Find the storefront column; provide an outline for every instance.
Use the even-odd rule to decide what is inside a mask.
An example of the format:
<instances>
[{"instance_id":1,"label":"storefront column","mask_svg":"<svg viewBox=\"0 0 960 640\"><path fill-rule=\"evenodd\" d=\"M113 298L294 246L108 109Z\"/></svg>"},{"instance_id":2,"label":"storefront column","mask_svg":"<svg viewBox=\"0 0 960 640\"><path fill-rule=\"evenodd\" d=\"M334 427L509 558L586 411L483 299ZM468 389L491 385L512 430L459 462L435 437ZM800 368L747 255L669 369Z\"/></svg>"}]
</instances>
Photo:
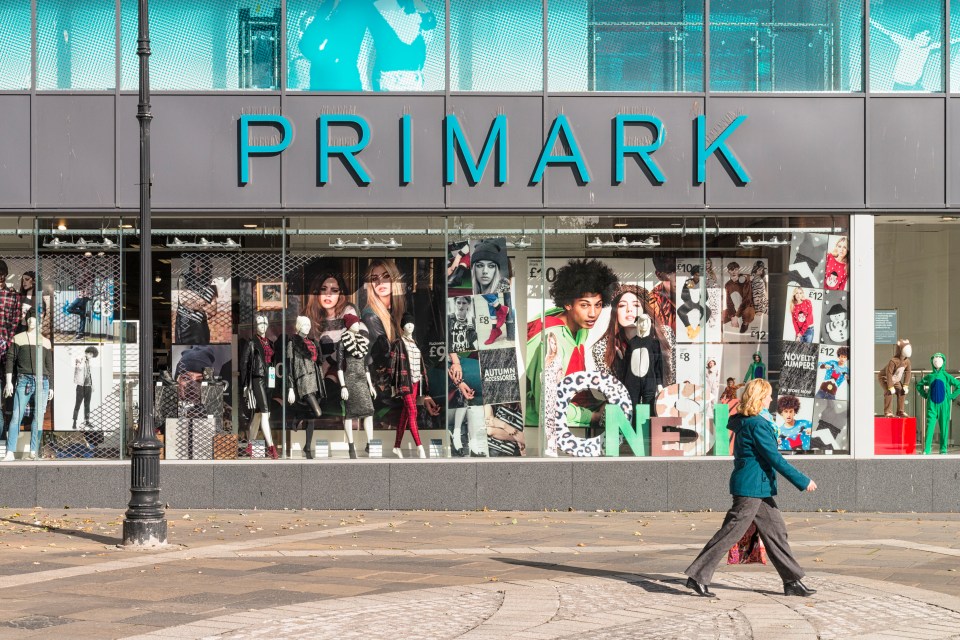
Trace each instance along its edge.
<instances>
[{"instance_id":1,"label":"storefront column","mask_svg":"<svg viewBox=\"0 0 960 640\"><path fill-rule=\"evenodd\" d=\"M852 327L850 339L852 376L850 408L851 432L851 454L858 458L874 457L874 393L877 379L874 373L874 322L875 298L874 216L870 214L850 215L851 261L852 270L850 278Z\"/></svg>"}]
</instances>

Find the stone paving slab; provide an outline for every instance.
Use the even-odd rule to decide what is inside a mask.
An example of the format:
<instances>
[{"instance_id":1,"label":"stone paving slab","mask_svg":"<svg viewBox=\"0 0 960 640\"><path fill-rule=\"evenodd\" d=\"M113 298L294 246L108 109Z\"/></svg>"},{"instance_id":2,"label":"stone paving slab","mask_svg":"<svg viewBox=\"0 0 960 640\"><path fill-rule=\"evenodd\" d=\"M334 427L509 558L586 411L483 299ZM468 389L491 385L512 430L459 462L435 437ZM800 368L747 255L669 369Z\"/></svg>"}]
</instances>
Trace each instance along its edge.
<instances>
[{"instance_id":1,"label":"stone paving slab","mask_svg":"<svg viewBox=\"0 0 960 640\"><path fill-rule=\"evenodd\" d=\"M722 566L716 574L715 601L690 596L680 572L721 522L723 513L519 512L168 511L171 545L147 551L117 548L122 512L106 510L34 510L0 510L0 638L115 638L130 637L237 638L505 638L747 638L948 637L960 635L960 540L960 514L785 513L794 550L820 592L812 599L785 598L772 567Z\"/></svg>"}]
</instances>

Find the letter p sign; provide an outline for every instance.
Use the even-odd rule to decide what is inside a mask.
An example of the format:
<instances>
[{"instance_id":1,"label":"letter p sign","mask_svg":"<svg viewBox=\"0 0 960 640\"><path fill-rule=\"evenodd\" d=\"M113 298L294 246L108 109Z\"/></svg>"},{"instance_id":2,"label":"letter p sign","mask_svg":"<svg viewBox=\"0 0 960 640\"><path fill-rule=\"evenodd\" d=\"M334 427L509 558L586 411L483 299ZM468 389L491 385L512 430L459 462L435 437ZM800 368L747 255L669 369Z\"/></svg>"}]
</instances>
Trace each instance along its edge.
<instances>
[{"instance_id":1,"label":"letter p sign","mask_svg":"<svg viewBox=\"0 0 960 640\"><path fill-rule=\"evenodd\" d=\"M241 187L249 183L249 159L251 155L275 155L280 153L289 146L293 138L293 128L291 122L285 117L281 115L241 115L238 125L239 161L239 180ZM250 145L249 129L250 124L266 124L275 125L281 132L281 138L279 144L263 145Z\"/></svg>"}]
</instances>

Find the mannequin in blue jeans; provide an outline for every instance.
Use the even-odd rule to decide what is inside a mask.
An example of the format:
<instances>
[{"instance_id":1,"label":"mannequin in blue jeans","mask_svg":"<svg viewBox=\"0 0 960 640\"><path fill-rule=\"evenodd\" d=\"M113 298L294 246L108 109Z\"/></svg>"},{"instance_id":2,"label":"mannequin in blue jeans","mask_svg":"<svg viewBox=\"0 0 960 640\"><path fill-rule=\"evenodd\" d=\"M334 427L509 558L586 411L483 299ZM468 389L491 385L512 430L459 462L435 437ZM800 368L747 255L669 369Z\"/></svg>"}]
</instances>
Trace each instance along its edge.
<instances>
[{"instance_id":1,"label":"mannequin in blue jeans","mask_svg":"<svg viewBox=\"0 0 960 640\"><path fill-rule=\"evenodd\" d=\"M29 402L36 401L31 428L31 434L29 459L36 459L40 448L40 427L48 398L52 398L53 390L50 386L53 369L52 346L48 339L38 334L35 316L30 312L26 320L27 330L15 335L7 353L4 397L14 396L13 411L8 428L6 461L13 460L19 437L20 425ZM43 362L39 377L36 359L38 337L41 342ZM15 369L17 373L16 388L12 382ZM38 385L40 394L37 399Z\"/></svg>"}]
</instances>

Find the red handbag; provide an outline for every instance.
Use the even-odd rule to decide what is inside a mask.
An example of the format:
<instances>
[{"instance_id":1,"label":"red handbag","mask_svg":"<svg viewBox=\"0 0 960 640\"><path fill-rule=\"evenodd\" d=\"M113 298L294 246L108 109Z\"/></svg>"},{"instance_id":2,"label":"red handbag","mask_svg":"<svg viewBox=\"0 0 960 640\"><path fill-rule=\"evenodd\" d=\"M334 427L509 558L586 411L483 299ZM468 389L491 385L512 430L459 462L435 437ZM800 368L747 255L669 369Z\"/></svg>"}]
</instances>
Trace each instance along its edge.
<instances>
[{"instance_id":1,"label":"red handbag","mask_svg":"<svg viewBox=\"0 0 960 640\"><path fill-rule=\"evenodd\" d=\"M727 563L728 565L757 563L767 565L766 551L755 524L751 523L751 525L739 541L728 550Z\"/></svg>"}]
</instances>

